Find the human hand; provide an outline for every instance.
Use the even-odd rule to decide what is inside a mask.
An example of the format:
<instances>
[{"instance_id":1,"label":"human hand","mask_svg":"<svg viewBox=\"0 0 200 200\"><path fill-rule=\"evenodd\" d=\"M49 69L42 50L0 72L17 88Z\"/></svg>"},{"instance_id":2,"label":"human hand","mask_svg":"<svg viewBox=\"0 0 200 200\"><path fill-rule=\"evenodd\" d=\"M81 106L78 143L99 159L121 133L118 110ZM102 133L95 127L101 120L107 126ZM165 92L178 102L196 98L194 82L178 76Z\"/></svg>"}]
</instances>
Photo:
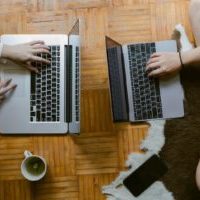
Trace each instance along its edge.
<instances>
[{"instance_id":1,"label":"human hand","mask_svg":"<svg viewBox=\"0 0 200 200\"><path fill-rule=\"evenodd\" d=\"M3 47L2 54L2 58L6 58L12 60L12 61L25 67L31 71L38 73L38 69L31 65L31 62L40 62L49 64L51 62L48 60L37 56L38 53L45 53L49 54L49 47L45 45L43 41L34 41L29 43L14 45L4 45Z\"/></svg>"},{"instance_id":2,"label":"human hand","mask_svg":"<svg viewBox=\"0 0 200 200\"><path fill-rule=\"evenodd\" d=\"M147 71L149 77L154 77L168 75L178 71L181 69L181 63L179 55L179 53L166 52L162 52L160 53L156 53L152 54L148 62L147 63L146 71Z\"/></svg>"},{"instance_id":3,"label":"human hand","mask_svg":"<svg viewBox=\"0 0 200 200\"><path fill-rule=\"evenodd\" d=\"M1 81L0 79L0 103L2 103L2 102L6 97L6 93L8 93L10 91L14 90L17 86L18 85L14 84L11 83L12 79L7 79L9 80Z\"/></svg>"}]
</instances>

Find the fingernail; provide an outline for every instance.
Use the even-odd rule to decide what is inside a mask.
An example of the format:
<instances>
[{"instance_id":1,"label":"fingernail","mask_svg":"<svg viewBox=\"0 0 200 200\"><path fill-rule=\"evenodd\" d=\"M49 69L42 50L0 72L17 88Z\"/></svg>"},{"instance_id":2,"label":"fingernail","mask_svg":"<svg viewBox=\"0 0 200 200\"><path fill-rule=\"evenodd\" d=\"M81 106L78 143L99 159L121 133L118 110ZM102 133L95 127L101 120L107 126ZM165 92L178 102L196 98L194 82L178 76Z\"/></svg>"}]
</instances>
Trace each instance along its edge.
<instances>
[{"instance_id":1,"label":"fingernail","mask_svg":"<svg viewBox=\"0 0 200 200\"><path fill-rule=\"evenodd\" d=\"M14 90L17 86L18 85L14 85L12 89Z\"/></svg>"}]
</instances>

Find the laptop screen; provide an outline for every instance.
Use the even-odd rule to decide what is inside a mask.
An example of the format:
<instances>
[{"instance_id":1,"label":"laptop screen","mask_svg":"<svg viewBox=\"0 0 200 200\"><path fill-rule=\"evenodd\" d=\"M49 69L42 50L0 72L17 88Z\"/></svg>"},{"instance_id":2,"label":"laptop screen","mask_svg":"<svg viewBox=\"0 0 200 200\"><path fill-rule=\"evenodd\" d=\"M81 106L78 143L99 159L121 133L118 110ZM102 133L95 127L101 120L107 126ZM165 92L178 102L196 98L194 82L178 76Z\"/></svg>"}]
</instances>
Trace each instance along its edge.
<instances>
[{"instance_id":1,"label":"laptop screen","mask_svg":"<svg viewBox=\"0 0 200 200\"><path fill-rule=\"evenodd\" d=\"M72 36L74 35L79 36L79 21L78 19L70 31L68 35L68 44L71 45L72 45Z\"/></svg>"},{"instance_id":2,"label":"laptop screen","mask_svg":"<svg viewBox=\"0 0 200 200\"><path fill-rule=\"evenodd\" d=\"M123 46L110 38L106 36L106 46L107 50L110 48L115 47L119 47Z\"/></svg>"},{"instance_id":3,"label":"laptop screen","mask_svg":"<svg viewBox=\"0 0 200 200\"><path fill-rule=\"evenodd\" d=\"M106 37L106 43L107 57L109 73L109 79L111 96L112 106L113 120L116 121L127 121L128 119L128 110L127 95L126 86L125 71L121 44L118 43L108 37Z\"/></svg>"},{"instance_id":4,"label":"laptop screen","mask_svg":"<svg viewBox=\"0 0 200 200\"><path fill-rule=\"evenodd\" d=\"M66 62L67 66L66 71L66 115L66 122L79 121L80 116L79 107L79 95L80 87L79 89L80 75L79 70L80 64L79 60L80 44L79 39L80 41L79 32L79 20L77 20L75 24L72 28L68 35L68 46L67 44L65 48L66 56Z\"/></svg>"}]
</instances>

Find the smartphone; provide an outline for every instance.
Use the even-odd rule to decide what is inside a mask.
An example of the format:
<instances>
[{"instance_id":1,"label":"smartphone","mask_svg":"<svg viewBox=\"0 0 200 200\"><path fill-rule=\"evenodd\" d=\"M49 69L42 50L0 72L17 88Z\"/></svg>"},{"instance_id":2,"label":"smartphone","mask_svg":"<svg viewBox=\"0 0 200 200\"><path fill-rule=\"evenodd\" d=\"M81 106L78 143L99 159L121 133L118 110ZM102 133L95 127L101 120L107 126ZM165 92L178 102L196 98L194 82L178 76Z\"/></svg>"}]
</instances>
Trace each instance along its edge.
<instances>
[{"instance_id":1,"label":"smartphone","mask_svg":"<svg viewBox=\"0 0 200 200\"><path fill-rule=\"evenodd\" d=\"M136 197L140 195L143 192L151 185L165 174L168 170L167 166L166 165L157 155L154 155L147 160L147 161L138 168L123 181L124 186Z\"/></svg>"}]
</instances>

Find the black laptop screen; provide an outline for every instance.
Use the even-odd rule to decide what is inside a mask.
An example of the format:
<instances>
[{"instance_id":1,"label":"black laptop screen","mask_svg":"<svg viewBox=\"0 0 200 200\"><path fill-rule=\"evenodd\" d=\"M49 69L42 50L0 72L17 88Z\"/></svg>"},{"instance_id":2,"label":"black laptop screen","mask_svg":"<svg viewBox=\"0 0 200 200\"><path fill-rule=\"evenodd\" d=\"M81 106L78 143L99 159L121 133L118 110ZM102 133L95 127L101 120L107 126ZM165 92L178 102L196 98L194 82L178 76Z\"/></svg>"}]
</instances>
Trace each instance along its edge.
<instances>
[{"instance_id":1,"label":"black laptop screen","mask_svg":"<svg viewBox=\"0 0 200 200\"><path fill-rule=\"evenodd\" d=\"M113 120L116 121L127 121L128 119L128 108L127 97L126 84L125 73L123 57L122 50L122 46L118 43L111 39L107 37L106 38L106 44L107 56L108 66L109 78L111 97L112 104Z\"/></svg>"}]
</instances>

